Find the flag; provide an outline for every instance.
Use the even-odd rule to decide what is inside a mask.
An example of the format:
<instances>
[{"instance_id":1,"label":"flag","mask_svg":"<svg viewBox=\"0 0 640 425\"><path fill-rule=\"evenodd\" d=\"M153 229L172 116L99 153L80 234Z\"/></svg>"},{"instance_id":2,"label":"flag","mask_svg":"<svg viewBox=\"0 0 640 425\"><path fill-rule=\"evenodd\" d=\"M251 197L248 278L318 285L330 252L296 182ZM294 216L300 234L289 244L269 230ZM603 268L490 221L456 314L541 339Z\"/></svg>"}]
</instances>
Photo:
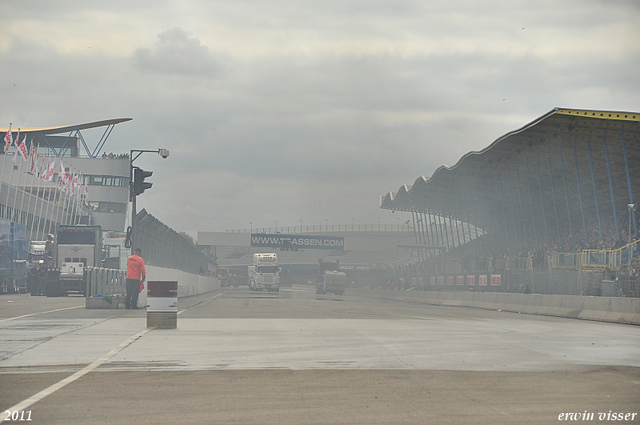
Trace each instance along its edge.
<instances>
[{"instance_id":1,"label":"flag","mask_svg":"<svg viewBox=\"0 0 640 425\"><path fill-rule=\"evenodd\" d=\"M39 168L40 177L44 180L47 180L48 174L49 163L45 162L47 161L46 157L42 157L42 161Z\"/></svg>"},{"instance_id":2,"label":"flag","mask_svg":"<svg viewBox=\"0 0 640 425\"><path fill-rule=\"evenodd\" d=\"M71 180L71 193L75 195L79 189L79 175L77 174L75 174Z\"/></svg>"},{"instance_id":3,"label":"flag","mask_svg":"<svg viewBox=\"0 0 640 425\"><path fill-rule=\"evenodd\" d=\"M26 145L26 135L23 140L20 144L17 149L20 156L22 156L23 160L23 161L27 161L28 153L28 151Z\"/></svg>"},{"instance_id":4,"label":"flag","mask_svg":"<svg viewBox=\"0 0 640 425\"><path fill-rule=\"evenodd\" d=\"M16 147L14 151L13 158L12 158L14 165L16 162L16 161L18 153L18 143L20 134L20 130L19 128L17 138L15 139L15 143Z\"/></svg>"},{"instance_id":5,"label":"flag","mask_svg":"<svg viewBox=\"0 0 640 425\"><path fill-rule=\"evenodd\" d=\"M59 169L59 173L58 171L59 176L59 180L67 179L66 178L66 177L64 165L62 159L60 160Z\"/></svg>"},{"instance_id":6,"label":"flag","mask_svg":"<svg viewBox=\"0 0 640 425\"><path fill-rule=\"evenodd\" d=\"M11 130L11 124L9 128L9 129L5 135L4 137L5 143L5 147L4 151L6 153L11 146L13 142L13 140Z\"/></svg>"},{"instance_id":7,"label":"flag","mask_svg":"<svg viewBox=\"0 0 640 425\"><path fill-rule=\"evenodd\" d=\"M36 150L33 142L32 140L31 147L31 155L29 171L33 174L35 175L36 173L36 166L38 158L38 153L37 155Z\"/></svg>"},{"instance_id":8,"label":"flag","mask_svg":"<svg viewBox=\"0 0 640 425\"><path fill-rule=\"evenodd\" d=\"M55 159L54 157L53 161L49 162L48 166L47 175L47 179L50 183L53 179L55 168Z\"/></svg>"},{"instance_id":9,"label":"flag","mask_svg":"<svg viewBox=\"0 0 640 425\"><path fill-rule=\"evenodd\" d=\"M63 193L67 194L68 195L70 190L71 182L71 174L66 174L63 182L62 189Z\"/></svg>"}]
</instances>

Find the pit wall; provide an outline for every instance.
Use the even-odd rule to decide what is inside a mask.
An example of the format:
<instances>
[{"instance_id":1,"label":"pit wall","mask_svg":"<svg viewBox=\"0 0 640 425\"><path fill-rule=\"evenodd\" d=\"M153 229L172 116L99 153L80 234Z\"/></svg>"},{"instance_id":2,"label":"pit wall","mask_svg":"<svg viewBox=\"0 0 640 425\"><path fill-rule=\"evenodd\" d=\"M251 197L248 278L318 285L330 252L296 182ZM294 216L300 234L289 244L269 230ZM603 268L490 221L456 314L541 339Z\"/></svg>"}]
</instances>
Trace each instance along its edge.
<instances>
[{"instance_id":1,"label":"pit wall","mask_svg":"<svg viewBox=\"0 0 640 425\"><path fill-rule=\"evenodd\" d=\"M147 277L147 281L178 281L178 298L201 294L213 291L220 288L220 283L216 277L199 275L187 273L179 270L159 267L155 266L146 266ZM145 281L145 289L139 294L138 306L143 308L147 306L147 286Z\"/></svg>"},{"instance_id":2,"label":"pit wall","mask_svg":"<svg viewBox=\"0 0 640 425\"><path fill-rule=\"evenodd\" d=\"M456 307L464 307L529 314L533 314L582 319L618 323L640 325L640 298L600 297L565 295L520 294L516 293L443 291L418 291L412 290L406 291L374 289L350 289L351 293L378 298L399 300L405 302Z\"/></svg>"}]
</instances>

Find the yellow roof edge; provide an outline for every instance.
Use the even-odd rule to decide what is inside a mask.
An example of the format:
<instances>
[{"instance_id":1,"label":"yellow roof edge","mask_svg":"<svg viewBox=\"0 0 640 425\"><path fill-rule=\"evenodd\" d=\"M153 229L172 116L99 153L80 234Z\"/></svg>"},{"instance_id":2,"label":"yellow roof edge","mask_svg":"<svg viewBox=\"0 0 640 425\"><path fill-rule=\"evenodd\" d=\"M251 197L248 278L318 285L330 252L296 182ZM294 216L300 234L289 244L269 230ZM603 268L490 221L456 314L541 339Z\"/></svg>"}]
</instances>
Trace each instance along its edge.
<instances>
[{"instance_id":1,"label":"yellow roof edge","mask_svg":"<svg viewBox=\"0 0 640 425\"><path fill-rule=\"evenodd\" d=\"M640 112L605 111L597 110L585 110L561 108L556 108L555 113L559 114L576 116L580 117L600 119L616 120L633 121L640 122Z\"/></svg>"},{"instance_id":2,"label":"yellow roof edge","mask_svg":"<svg viewBox=\"0 0 640 425\"><path fill-rule=\"evenodd\" d=\"M79 130L83 130L117 124L124 122L131 121L133 118L114 118L105 120L69 125L52 127L34 128L20 128L17 126L12 126L12 132L17 132L19 128L22 133L32 133L53 134L57 134ZM7 132L9 128L0 128L0 133L3 134Z\"/></svg>"}]
</instances>

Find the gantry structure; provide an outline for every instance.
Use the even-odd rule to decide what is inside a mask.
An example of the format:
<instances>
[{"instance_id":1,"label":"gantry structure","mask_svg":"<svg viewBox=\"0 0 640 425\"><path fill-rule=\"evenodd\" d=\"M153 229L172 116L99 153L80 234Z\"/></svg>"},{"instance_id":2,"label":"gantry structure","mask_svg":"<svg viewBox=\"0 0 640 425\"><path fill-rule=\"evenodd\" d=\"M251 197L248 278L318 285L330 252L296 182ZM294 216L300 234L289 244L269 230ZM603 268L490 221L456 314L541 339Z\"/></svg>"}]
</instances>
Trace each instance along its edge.
<instances>
[{"instance_id":1,"label":"gantry structure","mask_svg":"<svg viewBox=\"0 0 640 425\"><path fill-rule=\"evenodd\" d=\"M422 247L424 256L436 255L443 250L464 245L474 239L482 240L487 250L507 256L517 256L533 250L576 252L588 248L610 248L621 246L638 237L637 211L633 209L640 187L640 113L555 108L530 123L499 138L481 151L466 153L453 167L441 166L429 178L421 176L410 186L406 185L381 197L381 209L412 212L417 247Z\"/></svg>"}]
</instances>

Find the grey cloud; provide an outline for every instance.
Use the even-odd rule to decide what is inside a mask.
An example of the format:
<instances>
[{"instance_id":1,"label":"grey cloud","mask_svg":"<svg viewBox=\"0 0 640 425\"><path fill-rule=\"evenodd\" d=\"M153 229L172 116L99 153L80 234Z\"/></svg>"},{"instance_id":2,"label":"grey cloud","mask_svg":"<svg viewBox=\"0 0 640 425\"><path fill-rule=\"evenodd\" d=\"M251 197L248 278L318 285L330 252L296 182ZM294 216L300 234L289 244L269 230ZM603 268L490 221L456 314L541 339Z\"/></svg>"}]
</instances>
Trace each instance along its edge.
<instances>
[{"instance_id":1,"label":"grey cloud","mask_svg":"<svg viewBox=\"0 0 640 425\"><path fill-rule=\"evenodd\" d=\"M174 28L158 34L158 41L153 48L138 48L133 54L131 58L134 67L144 72L173 75L188 76L219 77L222 73L221 63L216 59L207 46L202 45L200 40L179 28Z\"/></svg>"}]
</instances>

